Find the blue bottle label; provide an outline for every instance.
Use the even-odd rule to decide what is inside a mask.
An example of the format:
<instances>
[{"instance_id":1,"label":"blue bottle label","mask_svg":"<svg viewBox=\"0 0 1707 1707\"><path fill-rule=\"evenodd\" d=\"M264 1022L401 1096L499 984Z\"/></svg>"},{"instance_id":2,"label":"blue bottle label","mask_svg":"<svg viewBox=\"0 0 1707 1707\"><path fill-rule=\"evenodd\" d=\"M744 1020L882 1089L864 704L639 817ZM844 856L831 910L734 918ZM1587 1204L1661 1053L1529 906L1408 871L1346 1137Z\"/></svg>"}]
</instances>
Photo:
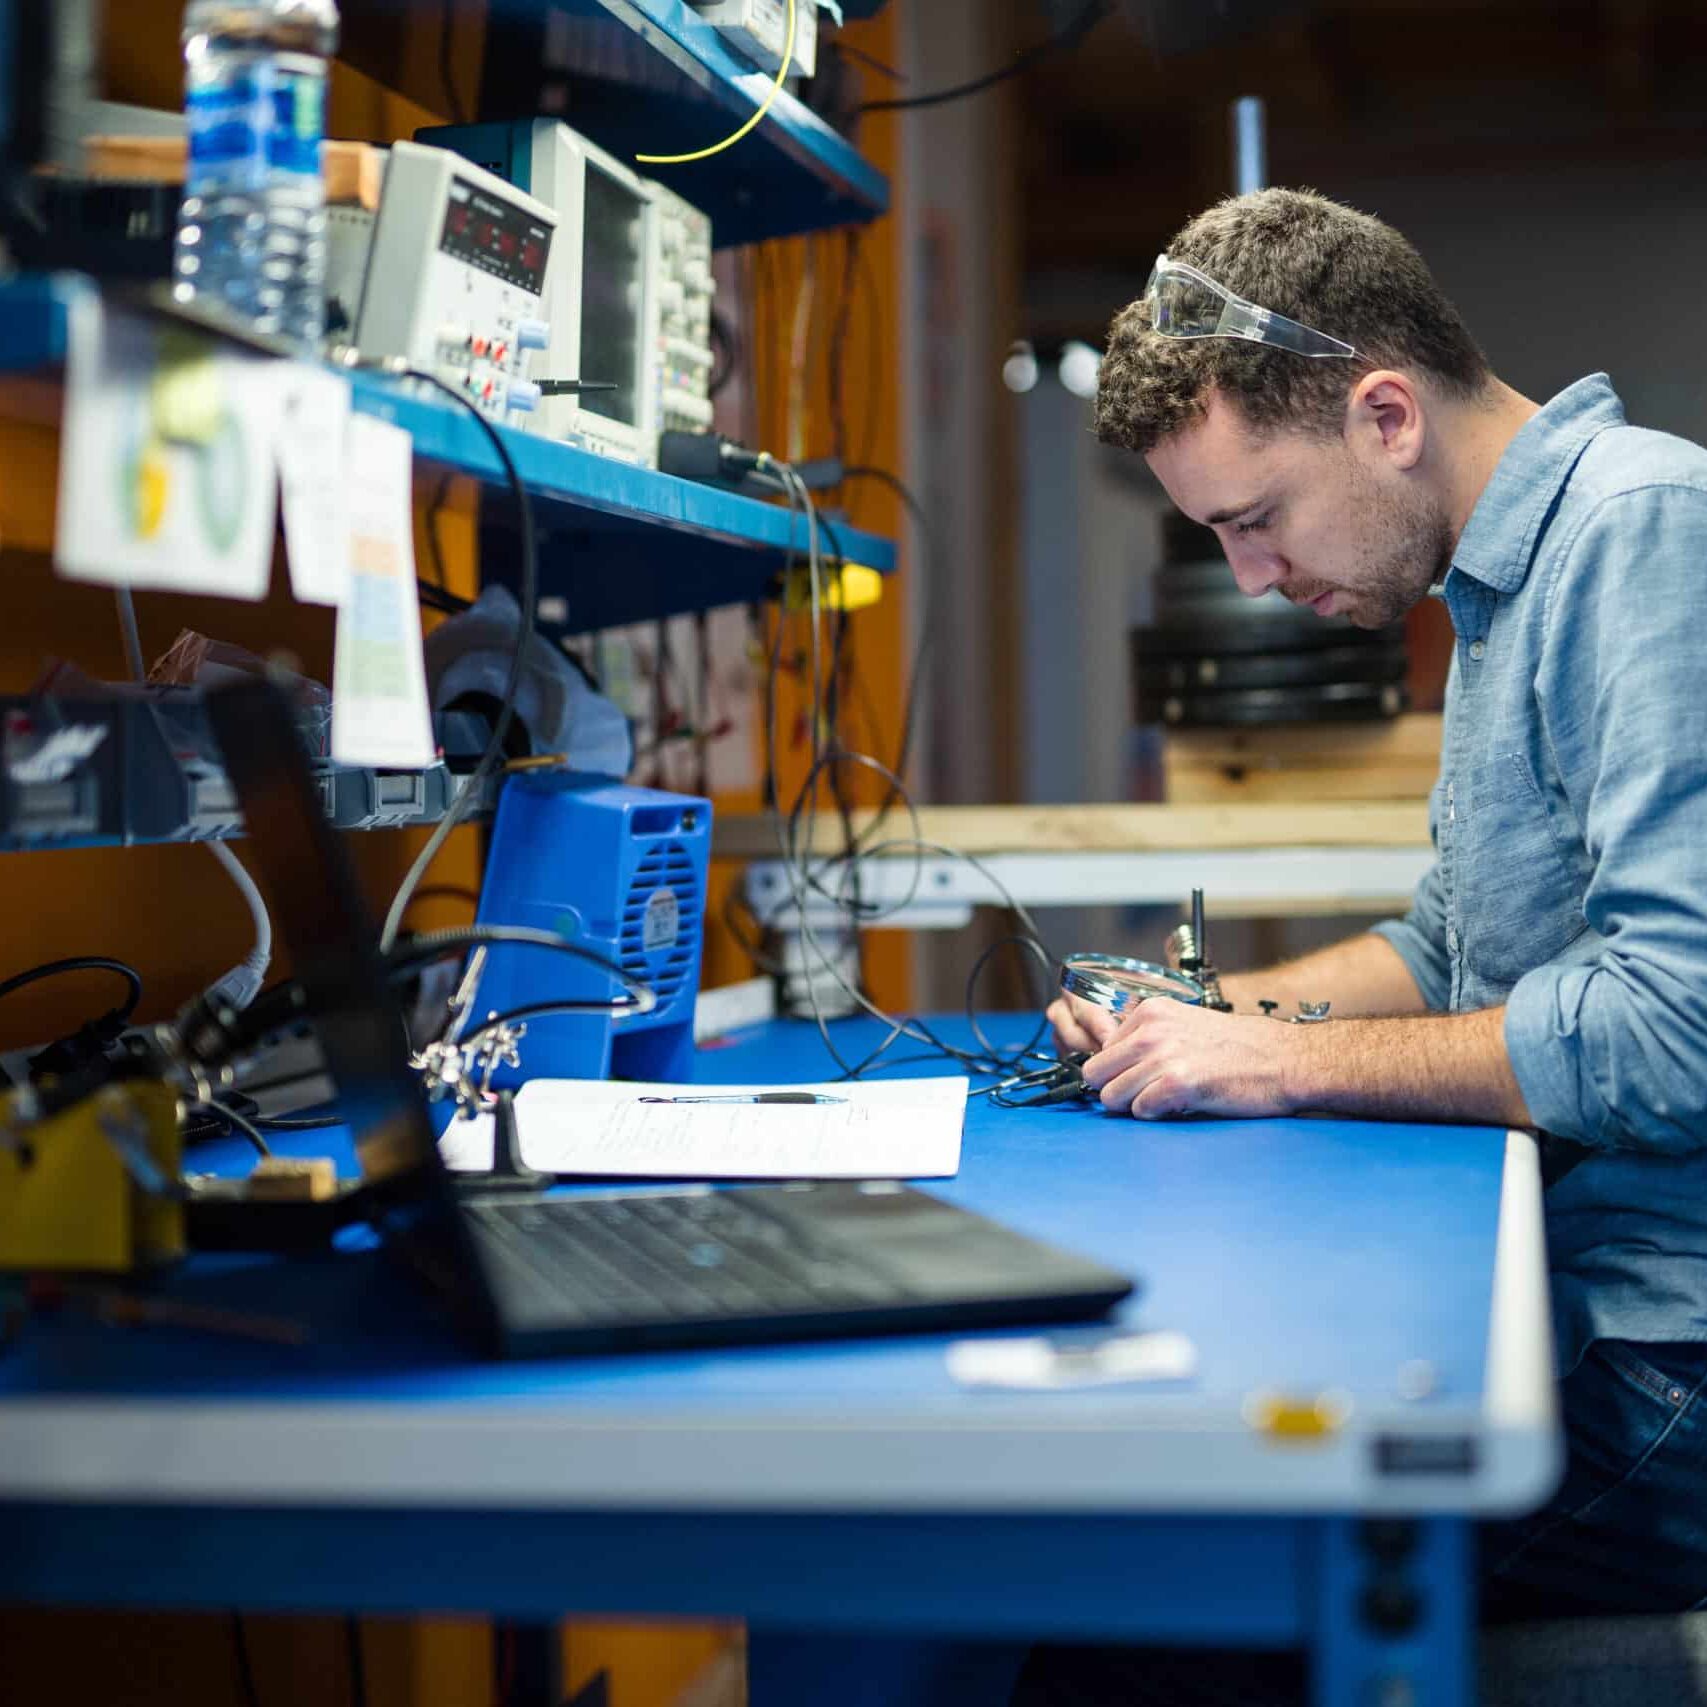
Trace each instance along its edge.
<instances>
[{"instance_id":1,"label":"blue bottle label","mask_svg":"<svg viewBox=\"0 0 1707 1707\"><path fill-rule=\"evenodd\" d=\"M193 75L186 100L191 182L260 175L264 170L317 177L321 170L321 143L324 131L325 81L323 68L311 61L288 63L262 57L212 72L204 68Z\"/></svg>"},{"instance_id":2,"label":"blue bottle label","mask_svg":"<svg viewBox=\"0 0 1707 1707\"><path fill-rule=\"evenodd\" d=\"M255 74L259 67L245 65L222 76L201 75L193 80L186 98L186 113L189 135L189 166L192 179L210 173L224 175L224 169L257 162L262 156L265 131L260 79Z\"/></svg>"}]
</instances>

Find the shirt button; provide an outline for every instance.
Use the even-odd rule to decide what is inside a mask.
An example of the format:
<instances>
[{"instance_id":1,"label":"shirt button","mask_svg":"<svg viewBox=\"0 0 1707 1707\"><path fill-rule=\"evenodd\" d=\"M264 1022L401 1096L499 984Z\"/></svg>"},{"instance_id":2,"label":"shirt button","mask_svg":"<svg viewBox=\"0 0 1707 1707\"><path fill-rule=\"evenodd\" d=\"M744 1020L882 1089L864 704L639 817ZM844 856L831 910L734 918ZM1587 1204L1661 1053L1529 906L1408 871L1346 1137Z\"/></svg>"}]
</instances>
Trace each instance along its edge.
<instances>
[{"instance_id":1,"label":"shirt button","mask_svg":"<svg viewBox=\"0 0 1707 1707\"><path fill-rule=\"evenodd\" d=\"M1486 648L1483 640L1478 639L1472 642L1469 648L1469 656L1474 661L1479 661L1484 657Z\"/></svg>"},{"instance_id":2,"label":"shirt button","mask_svg":"<svg viewBox=\"0 0 1707 1707\"><path fill-rule=\"evenodd\" d=\"M1449 927L1447 934L1447 945L1450 953L1456 955L1459 950L1460 939L1455 927Z\"/></svg>"}]
</instances>

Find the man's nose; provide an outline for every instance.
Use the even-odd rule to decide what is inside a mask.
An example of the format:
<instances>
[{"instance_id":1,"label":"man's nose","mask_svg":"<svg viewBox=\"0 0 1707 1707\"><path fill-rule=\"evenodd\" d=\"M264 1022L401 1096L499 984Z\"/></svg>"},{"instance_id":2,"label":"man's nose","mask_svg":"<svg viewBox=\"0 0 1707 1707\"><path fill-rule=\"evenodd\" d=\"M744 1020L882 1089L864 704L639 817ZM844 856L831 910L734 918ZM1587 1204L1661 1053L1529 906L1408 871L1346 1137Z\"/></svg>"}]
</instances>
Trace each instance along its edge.
<instances>
[{"instance_id":1,"label":"man's nose","mask_svg":"<svg viewBox=\"0 0 1707 1707\"><path fill-rule=\"evenodd\" d=\"M1286 561L1271 551L1241 543L1226 546L1227 556L1239 589L1246 597L1257 598L1271 591L1285 579L1287 571Z\"/></svg>"}]
</instances>

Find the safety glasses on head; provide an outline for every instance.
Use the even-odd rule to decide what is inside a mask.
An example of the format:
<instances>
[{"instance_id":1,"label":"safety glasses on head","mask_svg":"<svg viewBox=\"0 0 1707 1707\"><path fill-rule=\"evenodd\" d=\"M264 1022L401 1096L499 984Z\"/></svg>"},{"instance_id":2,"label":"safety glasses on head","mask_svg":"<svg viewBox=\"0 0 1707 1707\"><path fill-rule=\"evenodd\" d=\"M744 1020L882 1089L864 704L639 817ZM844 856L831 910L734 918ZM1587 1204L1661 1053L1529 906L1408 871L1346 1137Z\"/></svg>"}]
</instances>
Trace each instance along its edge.
<instances>
[{"instance_id":1,"label":"safety glasses on head","mask_svg":"<svg viewBox=\"0 0 1707 1707\"><path fill-rule=\"evenodd\" d=\"M1162 335L1180 338L1232 337L1273 345L1306 357L1358 358L1358 352L1348 344L1238 296L1192 266L1162 255L1155 262L1145 293L1152 329Z\"/></svg>"}]
</instances>

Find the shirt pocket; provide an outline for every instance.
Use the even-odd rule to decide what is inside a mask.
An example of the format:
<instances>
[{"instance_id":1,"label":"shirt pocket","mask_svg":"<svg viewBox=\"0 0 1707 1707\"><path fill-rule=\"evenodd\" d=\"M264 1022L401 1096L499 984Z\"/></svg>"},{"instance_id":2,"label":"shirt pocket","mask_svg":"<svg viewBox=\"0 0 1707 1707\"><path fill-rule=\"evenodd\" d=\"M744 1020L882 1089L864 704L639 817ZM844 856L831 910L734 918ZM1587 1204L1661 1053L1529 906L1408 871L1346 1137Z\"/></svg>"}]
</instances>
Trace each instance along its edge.
<instances>
[{"instance_id":1,"label":"shirt pocket","mask_svg":"<svg viewBox=\"0 0 1707 1707\"><path fill-rule=\"evenodd\" d=\"M1544 800L1526 755L1511 751L1468 768L1453 789L1453 859L1459 947L1471 971L1480 979L1509 987L1528 972L1553 958L1586 929L1580 888L1559 849Z\"/></svg>"}]
</instances>

